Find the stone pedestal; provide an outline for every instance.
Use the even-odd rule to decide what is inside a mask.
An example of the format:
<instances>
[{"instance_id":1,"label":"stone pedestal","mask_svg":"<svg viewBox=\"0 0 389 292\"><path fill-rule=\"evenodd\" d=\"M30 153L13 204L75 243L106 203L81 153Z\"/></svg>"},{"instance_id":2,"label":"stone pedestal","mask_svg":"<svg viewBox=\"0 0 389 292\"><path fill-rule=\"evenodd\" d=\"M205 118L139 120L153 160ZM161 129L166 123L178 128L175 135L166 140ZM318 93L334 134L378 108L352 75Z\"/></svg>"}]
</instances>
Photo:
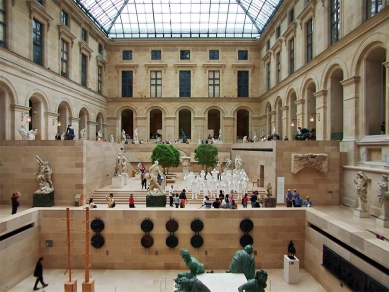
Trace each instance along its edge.
<instances>
[{"instance_id":1,"label":"stone pedestal","mask_svg":"<svg viewBox=\"0 0 389 292\"><path fill-rule=\"evenodd\" d=\"M146 207L166 207L166 196L164 195L160 195L162 196L146 196Z\"/></svg>"},{"instance_id":2,"label":"stone pedestal","mask_svg":"<svg viewBox=\"0 0 389 292\"><path fill-rule=\"evenodd\" d=\"M270 197L266 197L268 198L264 198L263 201L263 207L267 207L268 208L272 207L276 207L277 201L276 203L276 198Z\"/></svg>"},{"instance_id":3,"label":"stone pedestal","mask_svg":"<svg viewBox=\"0 0 389 292\"><path fill-rule=\"evenodd\" d=\"M33 207L49 207L54 206L54 190L53 192L46 194L33 194Z\"/></svg>"},{"instance_id":4,"label":"stone pedestal","mask_svg":"<svg viewBox=\"0 0 389 292\"><path fill-rule=\"evenodd\" d=\"M197 279L201 281L204 285L208 287L210 291L234 292L238 291L238 287L247 282L246 278L245 278L244 274L238 273L205 273L203 274L197 275Z\"/></svg>"},{"instance_id":5,"label":"stone pedestal","mask_svg":"<svg viewBox=\"0 0 389 292\"><path fill-rule=\"evenodd\" d=\"M186 156L182 156L184 157L181 157L181 163L183 167L183 174L186 175L184 174L189 174L189 167L190 161L190 157Z\"/></svg>"},{"instance_id":6,"label":"stone pedestal","mask_svg":"<svg viewBox=\"0 0 389 292\"><path fill-rule=\"evenodd\" d=\"M286 255L284 255L284 278L288 284L295 284L299 283L299 262L298 258L294 257L296 259L291 259Z\"/></svg>"},{"instance_id":7,"label":"stone pedestal","mask_svg":"<svg viewBox=\"0 0 389 292\"><path fill-rule=\"evenodd\" d=\"M73 280L69 282L65 282L64 287L64 291L67 292L77 292L77 280Z\"/></svg>"},{"instance_id":8,"label":"stone pedestal","mask_svg":"<svg viewBox=\"0 0 389 292\"><path fill-rule=\"evenodd\" d=\"M376 225L381 226L379 227L389 228L389 218L387 219L382 219L378 218L377 220L376 218Z\"/></svg>"},{"instance_id":9,"label":"stone pedestal","mask_svg":"<svg viewBox=\"0 0 389 292\"><path fill-rule=\"evenodd\" d=\"M369 216L369 212L368 214L367 210L361 209L355 209L354 212L354 216L361 218L368 218Z\"/></svg>"},{"instance_id":10,"label":"stone pedestal","mask_svg":"<svg viewBox=\"0 0 389 292\"><path fill-rule=\"evenodd\" d=\"M122 176L114 176L112 179L112 188L123 188L124 184L124 180Z\"/></svg>"},{"instance_id":11,"label":"stone pedestal","mask_svg":"<svg viewBox=\"0 0 389 292\"><path fill-rule=\"evenodd\" d=\"M83 282L82 285L82 292L95 292L94 281L94 279L89 279L89 282Z\"/></svg>"},{"instance_id":12,"label":"stone pedestal","mask_svg":"<svg viewBox=\"0 0 389 292\"><path fill-rule=\"evenodd\" d=\"M124 185L127 185L128 183L128 174L126 173L122 173L122 174Z\"/></svg>"}]
</instances>

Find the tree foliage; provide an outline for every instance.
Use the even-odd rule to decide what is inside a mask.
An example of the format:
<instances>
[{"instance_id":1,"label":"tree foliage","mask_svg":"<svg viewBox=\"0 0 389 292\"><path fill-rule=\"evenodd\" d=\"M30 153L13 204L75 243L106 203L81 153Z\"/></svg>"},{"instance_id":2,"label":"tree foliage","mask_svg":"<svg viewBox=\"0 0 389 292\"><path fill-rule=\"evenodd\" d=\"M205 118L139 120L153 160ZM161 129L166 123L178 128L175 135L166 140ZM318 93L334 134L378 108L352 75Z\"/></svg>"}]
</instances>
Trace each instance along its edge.
<instances>
[{"instance_id":1,"label":"tree foliage","mask_svg":"<svg viewBox=\"0 0 389 292\"><path fill-rule=\"evenodd\" d=\"M158 161L160 165L164 168L164 173L167 174L169 170L170 167L178 167L180 163L180 156L179 152L173 145L169 144L157 144L155 148L153 149L151 157L151 162Z\"/></svg>"},{"instance_id":2,"label":"tree foliage","mask_svg":"<svg viewBox=\"0 0 389 292\"><path fill-rule=\"evenodd\" d=\"M210 144L200 144L195 150L195 155L194 159L201 165L205 165L206 169L206 172L208 167L213 167L218 161L218 149L217 147Z\"/></svg>"}]
</instances>

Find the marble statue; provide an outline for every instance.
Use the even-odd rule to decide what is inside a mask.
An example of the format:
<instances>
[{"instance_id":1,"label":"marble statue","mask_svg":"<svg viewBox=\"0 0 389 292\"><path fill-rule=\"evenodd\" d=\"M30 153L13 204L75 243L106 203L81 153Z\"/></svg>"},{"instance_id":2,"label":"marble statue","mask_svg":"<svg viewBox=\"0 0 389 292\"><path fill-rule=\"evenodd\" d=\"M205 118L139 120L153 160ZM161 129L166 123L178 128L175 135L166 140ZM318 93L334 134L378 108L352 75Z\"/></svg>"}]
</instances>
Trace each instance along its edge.
<instances>
[{"instance_id":1,"label":"marble statue","mask_svg":"<svg viewBox=\"0 0 389 292\"><path fill-rule=\"evenodd\" d=\"M86 138L86 128L82 128L84 129L80 130L80 136L81 140L85 140Z\"/></svg>"},{"instance_id":2,"label":"marble statue","mask_svg":"<svg viewBox=\"0 0 389 292\"><path fill-rule=\"evenodd\" d=\"M242 165L242 160L240 156L239 155L235 157L235 171L239 171L241 169Z\"/></svg>"},{"instance_id":3,"label":"marble statue","mask_svg":"<svg viewBox=\"0 0 389 292\"><path fill-rule=\"evenodd\" d=\"M244 136L243 139L243 143L247 143L247 136Z\"/></svg>"},{"instance_id":4,"label":"marble statue","mask_svg":"<svg viewBox=\"0 0 389 292\"><path fill-rule=\"evenodd\" d=\"M270 182L268 182L266 186L266 190L267 194L268 197L272 197L272 186Z\"/></svg>"},{"instance_id":5,"label":"marble statue","mask_svg":"<svg viewBox=\"0 0 389 292\"><path fill-rule=\"evenodd\" d=\"M379 194L378 192L379 204L381 207L381 215L378 219L385 220L389 220L389 213L388 207L389 201L388 182L388 176L384 174L383 173L381 181L378 184Z\"/></svg>"},{"instance_id":6,"label":"marble statue","mask_svg":"<svg viewBox=\"0 0 389 292\"><path fill-rule=\"evenodd\" d=\"M22 137L22 140L35 140L35 136L38 134L38 130L36 129L32 130L28 130L28 126L27 124L23 124L18 130Z\"/></svg>"},{"instance_id":7,"label":"marble statue","mask_svg":"<svg viewBox=\"0 0 389 292\"><path fill-rule=\"evenodd\" d=\"M138 131L137 127L134 131L134 136L133 141L135 144L139 144Z\"/></svg>"},{"instance_id":8,"label":"marble statue","mask_svg":"<svg viewBox=\"0 0 389 292\"><path fill-rule=\"evenodd\" d=\"M148 192L147 194L151 196L160 195L164 195L165 197L164 189L165 191L165 184L166 182L165 177L161 170L159 168L159 162L155 161L153 165L149 168L148 179L149 185ZM158 179L159 175L162 180L162 185L160 185Z\"/></svg>"},{"instance_id":9,"label":"marble statue","mask_svg":"<svg viewBox=\"0 0 389 292\"><path fill-rule=\"evenodd\" d=\"M358 197L358 208L355 210L360 211L365 211L365 204L367 201L367 176L361 171L359 171L355 180L354 181L354 182L356 186L356 193Z\"/></svg>"},{"instance_id":10,"label":"marble statue","mask_svg":"<svg viewBox=\"0 0 389 292\"><path fill-rule=\"evenodd\" d=\"M125 142L127 140L126 137L126 133L124 129L123 128L121 135L121 140Z\"/></svg>"},{"instance_id":11,"label":"marble statue","mask_svg":"<svg viewBox=\"0 0 389 292\"><path fill-rule=\"evenodd\" d=\"M61 136L61 140L65 140L65 132L62 132Z\"/></svg>"},{"instance_id":12,"label":"marble statue","mask_svg":"<svg viewBox=\"0 0 389 292\"><path fill-rule=\"evenodd\" d=\"M97 134L98 137L97 138L98 141L104 141L102 132L101 131L100 129Z\"/></svg>"},{"instance_id":13,"label":"marble statue","mask_svg":"<svg viewBox=\"0 0 389 292\"><path fill-rule=\"evenodd\" d=\"M232 160L228 158L227 157L226 163L225 170L231 170L232 168Z\"/></svg>"},{"instance_id":14,"label":"marble statue","mask_svg":"<svg viewBox=\"0 0 389 292\"><path fill-rule=\"evenodd\" d=\"M122 172L121 173L122 167L122 162L121 153L118 153L118 154L116 158L116 162L114 171L114 175L112 176L121 176Z\"/></svg>"},{"instance_id":15,"label":"marble statue","mask_svg":"<svg viewBox=\"0 0 389 292\"><path fill-rule=\"evenodd\" d=\"M219 135L218 140L221 141L222 141L222 131L223 130L219 129Z\"/></svg>"},{"instance_id":16,"label":"marble statue","mask_svg":"<svg viewBox=\"0 0 389 292\"><path fill-rule=\"evenodd\" d=\"M247 280L253 279L254 278L255 270L255 260L252 254L253 252L253 246L251 245L246 245L244 249L245 250L238 250L233 257L232 260L230 268L227 272L230 273L243 273L245 276Z\"/></svg>"},{"instance_id":17,"label":"marble statue","mask_svg":"<svg viewBox=\"0 0 389 292\"><path fill-rule=\"evenodd\" d=\"M195 258L191 256L189 251L186 249L182 249L181 251L181 255L183 259L190 271L191 272L182 272L178 273L178 278L182 278L184 277L188 279L191 279L196 277L196 275L205 273L204 265L201 263Z\"/></svg>"},{"instance_id":18,"label":"marble statue","mask_svg":"<svg viewBox=\"0 0 389 292\"><path fill-rule=\"evenodd\" d=\"M121 174L126 173L126 166L129 161L128 160L125 156L124 153L122 153L121 158Z\"/></svg>"},{"instance_id":19,"label":"marble statue","mask_svg":"<svg viewBox=\"0 0 389 292\"><path fill-rule=\"evenodd\" d=\"M253 142L258 142L258 140L256 132L254 130L253 135L253 140L252 138Z\"/></svg>"},{"instance_id":20,"label":"marble statue","mask_svg":"<svg viewBox=\"0 0 389 292\"><path fill-rule=\"evenodd\" d=\"M184 129L181 129L182 133L182 142L185 143L186 143L187 139L184 131L182 130Z\"/></svg>"},{"instance_id":21,"label":"marble statue","mask_svg":"<svg viewBox=\"0 0 389 292\"><path fill-rule=\"evenodd\" d=\"M64 137L65 140L74 140L75 137L74 132L74 127L73 129L72 125L68 125L66 133Z\"/></svg>"},{"instance_id":22,"label":"marble statue","mask_svg":"<svg viewBox=\"0 0 389 292\"><path fill-rule=\"evenodd\" d=\"M268 275L266 271L262 269L255 273L255 277L254 278L249 280L238 288L238 291L241 292L245 291L246 292L265 292L265 288L267 287L267 283Z\"/></svg>"},{"instance_id":23,"label":"marble statue","mask_svg":"<svg viewBox=\"0 0 389 292\"><path fill-rule=\"evenodd\" d=\"M32 130L30 130L27 134L27 140L35 140L37 133L38 135L38 130L36 129Z\"/></svg>"},{"instance_id":24,"label":"marble statue","mask_svg":"<svg viewBox=\"0 0 389 292\"><path fill-rule=\"evenodd\" d=\"M175 281L175 288L178 289L173 291L175 292L211 292L208 287L203 284L199 279L195 278L189 279L185 277L181 277L183 278L176 278Z\"/></svg>"},{"instance_id":25,"label":"marble statue","mask_svg":"<svg viewBox=\"0 0 389 292\"><path fill-rule=\"evenodd\" d=\"M110 135L109 143L110 142L114 142L114 138L113 135Z\"/></svg>"},{"instance_id":26,"label":"marble statue","mask_svg":"<svg viewBox=\"0 0 389 292\"><path fill-rule=\"evenodd\" d=\"M35 158L39 165L39 170L35 174L37 177L38 183L39 181L40 188L33 193L37 194L48 194L54 191L54 187L51 178L52 170L53 169L49 166L47 161L43 161L38 157L40 156L36 155Z\"/></svg>"}]
</instances>

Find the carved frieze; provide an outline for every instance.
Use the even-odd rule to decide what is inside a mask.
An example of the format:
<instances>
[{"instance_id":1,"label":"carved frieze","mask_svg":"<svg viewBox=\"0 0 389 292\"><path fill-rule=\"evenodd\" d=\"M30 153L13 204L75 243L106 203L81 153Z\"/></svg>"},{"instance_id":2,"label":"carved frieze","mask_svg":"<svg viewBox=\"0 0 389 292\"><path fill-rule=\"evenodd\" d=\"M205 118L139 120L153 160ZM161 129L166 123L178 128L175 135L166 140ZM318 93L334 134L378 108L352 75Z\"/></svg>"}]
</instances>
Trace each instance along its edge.
<instances>
[{"instance_id":1,"label":"carved frieze","mask_svg":"<svg viewBox=\"0 0 389 292\"><path fill-rule=\"evenodd\" d=\"M304 168L314 168L321 172L326 173L328 172L328 154L318 154L308 153L306 154L292 154L291 159L291 172L295 174L297 173Z\"/></svg>"}]
</instances>

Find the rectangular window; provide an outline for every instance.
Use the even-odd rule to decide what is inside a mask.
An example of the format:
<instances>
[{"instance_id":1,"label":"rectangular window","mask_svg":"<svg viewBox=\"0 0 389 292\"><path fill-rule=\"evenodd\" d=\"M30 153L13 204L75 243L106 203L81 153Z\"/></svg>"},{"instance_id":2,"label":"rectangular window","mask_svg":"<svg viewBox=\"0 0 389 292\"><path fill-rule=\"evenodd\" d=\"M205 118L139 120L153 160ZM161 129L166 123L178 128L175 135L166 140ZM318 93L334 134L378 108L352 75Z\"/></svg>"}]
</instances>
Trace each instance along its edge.
<instances>
[{"instance_id":1,"label":"rectangular window","mask_svg":"<svg viewBox=\"0 0 389 292\"><path fill-rule=\"evenodd\" d=\"M276 32L277 30L277 39L280 38L281 34L281 28L282 27L278 26Z\"/></svg>"},{"instance_id":2,"label":"rectangular window","mask_svg":"<svg viewBox=\"0 0 389 292\"><path fill-rule=\"evenodd\" d=\"M383 6L382 4L382 0L366 0L366 19L368 19L372 17L378 13L378 12L382 10Z\"/></svg>"},{"instance_id":3,"label":"rectangular window","mask_svg":"<svg viewBox=\"0 0 389 292\"><path fill-rule=\"evenodd\" d=\"M43 0L37 0L37 2L41 4L42 6L43 4Z\"/></svg>"},{"instance_id":4,"label":"rectangular window","mask_svg":"<svg viewBox=\"0 0 389 292\"><path fill-rule=\"evenodd\" d=\"M81 33L81 37L83 41L87 42L87 31L83 29L82 29Z\"/></svg>"},{"instance_id":5,"label":"rectangular window","mask_svg":"<svg viewBox=\"0 0 389 292\"><path fill-rule=\"evenodd\" d=\"M220 97L220 71L209 71L208 74L208 96L211 97Z\"/></svg>"},{"instance_id":6,"label":"rectangular window","mask_svg":"<svg viewBox=\"0 0 389 292\"><path fill-rule=\"evenodd\" d=\"M293 7L291 11L290 9L289 16L289 23L290 25L293 21L294 23L295 18L294 17L294 10Z\"/></svg>"},{"instance_id":7,"label":"rectangular window","mask_svg":"<svg viewBox=\"0 0 389 292\"><path fill-rule=\"evenodd\" d=\"M87 56L83 54L81 56L81 85L86 87L87 85Z\"/></svg>"},{"instance_id":8,"label":"rectangular window","mask_svg":"<svg viewBox=\"0 0 389 292\"><path fill-rule=\"evenodd\" d=\"M67 27L68 25L68 14L64 11L62 9L61 14L61 20L62 24L66 25Z\"/></svg>"},{"instance_id":9,"label":"rectangular window","mask_svg":"<svg viewBox=\"0 0 389 292\"><path fill-rule=\"evenodd\" d=\"M6 21L5 6L5 2L4 0L0 0L0 47L5 47L6 45Z\"/></svg>"},{"instance_id":10,"label":"rectangular window","mask_svg":"<svg viewBox=\"0 0 389 292\"><path fill-rule=\"evenodd\" d=\"M340 19L339 21L340 13L340 0L332 0L331 11L330 17L331 17L330 21L331 25L331 46L339 40L340 24Z\"/></svg>"},{"instance_id":11,"label":"rectangular window","mask_svg":"<svg viewBox=\"0 0 389 292\"><path fill-rule=\"evenodd\" d=\"M180 50L180 60L190 60L190 50Z\"/></svg>"},{"instance_id":12,"label":"rectangular window","mask_svg":"<svg viewBox=\"0 0 389 292\"><path fill-rule=\"evenodd\" d=\"M122 97L133 97L133 71L122 71Z\"/></svg>"},{"instance_id":13,"label":"rectangular window","mask_svg":"<svg viewBox=\"0 0 389 292\"><path fill-rule=\"evenodd\" d=\"M40 65L43 65L43 34L42 36L43 31L42 24L37 21L34 18L32 23L33 25L33 62Z\"/></svg>"},{"instance_id":14,"label":"rectangular window","mask_svg":"<svg viewBox=\"0 0 389 292\"><path fill-rule=\"evenodd\" d=\"M313 23L312 19L308 21L306 25L306 59L307 63L311 61L313 58Z\"/></svg>"},{"instance_id":15,"label":"rectangular window","mask_svg":"<svg viewBox=\"0 0 389 292\"><path fill-rule=\"evenodd\" d=\"M65 77L68 77L68 43L65 41L61 39L61 75Z\"/></svg>"},{"instance_id":16,"label":"rectangular window","mask_svg":"<svg viewBox=\"0 0 389 292\"><path fill-rule=\"evenodd\" d=\"M102 71L102 66L98 66L98 74L97 78L98 76L97 81L98 79L97 86L97 90L100 95L102 92L102 75L103 69Z\"/></svg>"},{"instance_id":17,"label":"rectangular window","mask_svg":"<svg viewBox=\"0 0 389 292\"><path fill-rule=\"evenodd\" d=\"M267 90L270 90L271 82L271 74L270 67L270 63L271 62L267 63L266 67L267 77Z\"/></svg>"},{"instance_id":18,"label":"rectangular window","mask_svg":"<svg viewBox=\"0 0 389 292\"><path fill-rule=\"evenodd\" d=\"M219 50L210 50L209 53L209 60L219 60Z\"/></svg>"},{"instance_id":19,"label":"rectangular window","mask_svg":"<svg viewBox=\"0 0 389 292\"><path fill-rule=\"evenodd\" d=\"M98 45L98 53L101 55L103 55L103 46L100 42Z\"/></svg>"},{"instance_id":20,"label":"rectangular window","mask_svg":"<svg viewBox=\"0 0 389 292\"><path fill-rule=\"evenodd\" d=\"M237 80L238 86L238 91L237 93L238 97L248 97L249 95L249 72L247 71L238 71L237 78L239 79Z\"/></svg>"},{"instance_id":21,"label":"rectangular window","mask_svg":"<svg viewBox=\"0 0 389 292\"><path fill-rule=\"evenodd\" d=\"M151 60L161 60L161 50L152 50L151 53Z\"/></svg>"},{"instance_id":22,"label":"rectangular window","mask_svg":"<svg viewBox=\"0 0 389 292\"><path fill-rule=\"evenodd\" d=\"M277 61L277 84L281 82L281 57L280 53L277 53L276 57Z\"/></svg>"},{"instance_id":23,"label":"rectangular window","mask_svg":"<svg viewBox=\"0 0 389 292\"><path fill-rule=\"evenodd\" d=\"M248 51L246 50L238 50L238 60L248 60Z\"/></svg>"},{"instance_id":24,"label":"rectangular window","mask_svg":"<svg viewBox=\"0 0 389 292\"><path fill-rule=\"evenodd\" d=\"M132 50L125 50L127 51L123 51L123 58L121 59L126 60L132 60Z\"/></svg>"},{"instance_id":25,"label":"rectangular window","mask_svg":"<svg viewBox=\"0 0 389 292\"><path fill-rule=\"evenodd\" d=\"M150 97L162 97L162 71L151 71L150 74Z\"/></svg>"},{"instance_id":26,"label":"rectangular window","mask_svg":"<svg viewBox=\"0 0 389 292\"><path fill-rule=\"evenodd\" d=\"M179 78L179 97L191 97L191 71L180 71Z\"/></svg>"},{"instance_id":27,"label":"rectangular window","mask_svg":"<svg viewBox=\"0 0 389 292\"><path fill-rule=\"evenodd\" d=\"M289 74L293 74L295 69L294 68L294 39L292 38L289 42Z\"/></svg>"}]
</instances>

